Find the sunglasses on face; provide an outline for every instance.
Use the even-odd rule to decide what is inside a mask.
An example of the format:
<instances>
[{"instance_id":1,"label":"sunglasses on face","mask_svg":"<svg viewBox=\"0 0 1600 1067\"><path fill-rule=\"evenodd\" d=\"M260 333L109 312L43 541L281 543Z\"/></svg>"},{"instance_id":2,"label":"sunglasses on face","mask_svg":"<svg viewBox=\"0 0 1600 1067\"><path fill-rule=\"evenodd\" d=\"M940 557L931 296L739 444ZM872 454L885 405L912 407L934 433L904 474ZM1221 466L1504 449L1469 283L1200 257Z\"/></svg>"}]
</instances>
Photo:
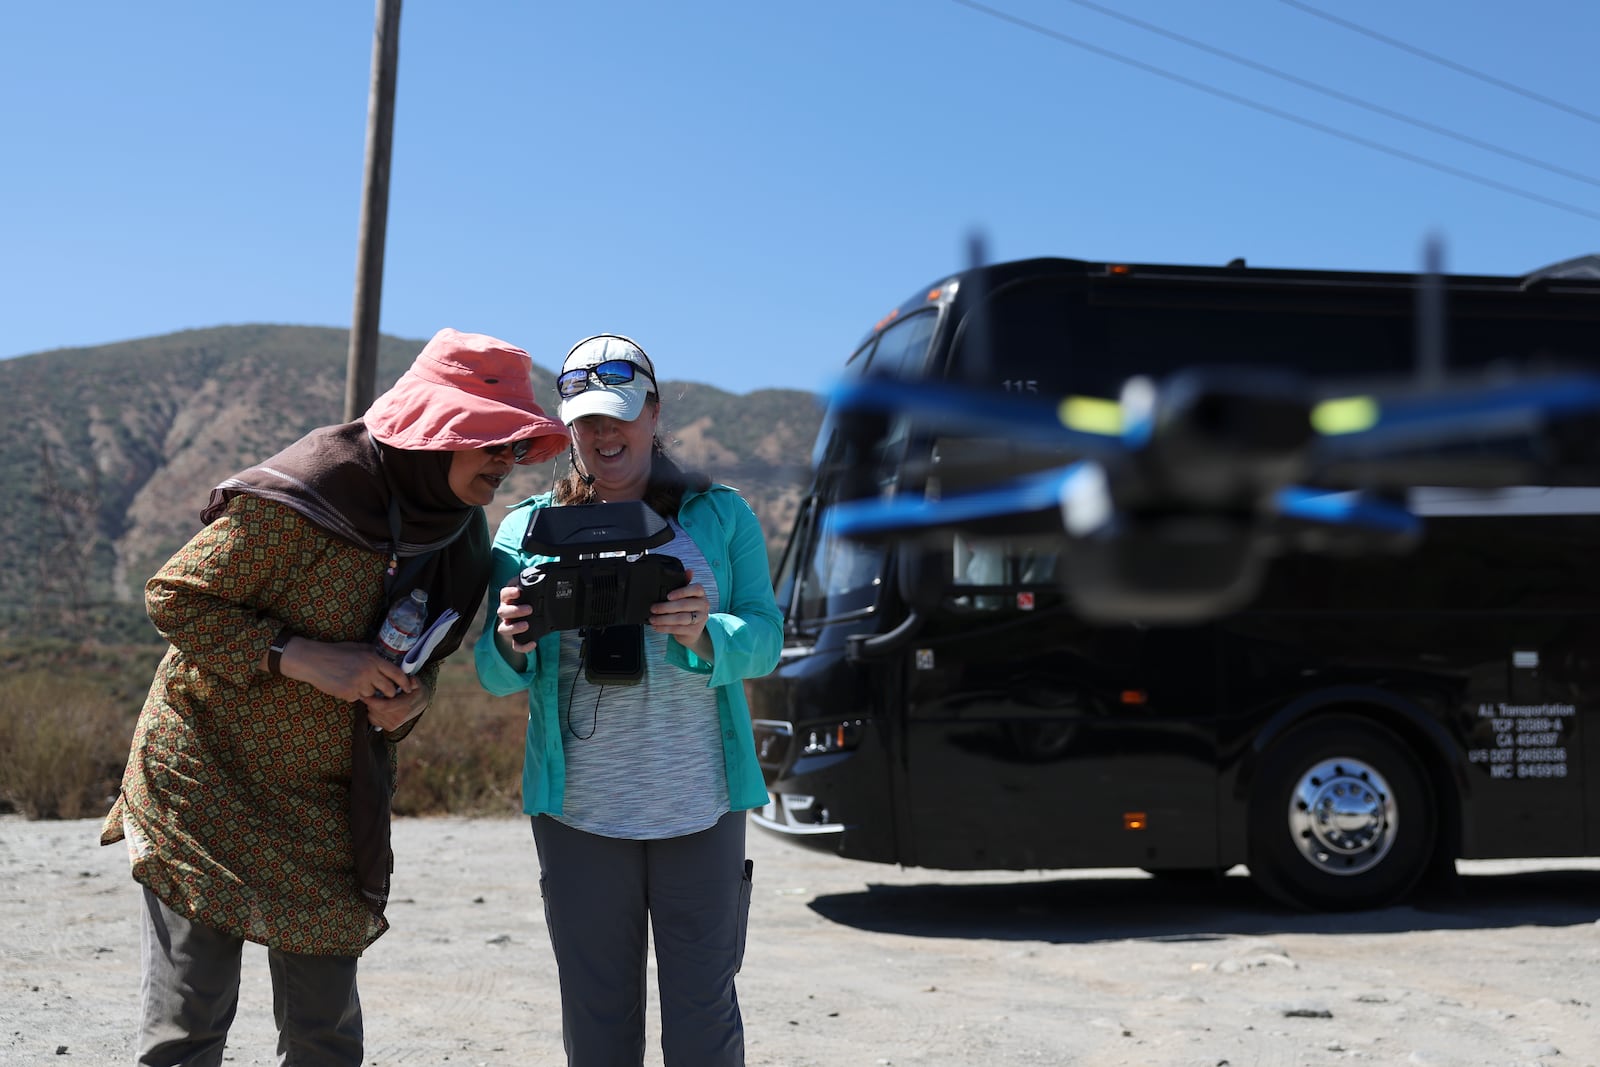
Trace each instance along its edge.
<instances>
[{"instance_id":1,"label":"sunglasses on face","mask_svg":"<svg viewBox=\"0 0 1600 1067\"><path fill-rule=\"evenodd\" d=\"M534 443L530 440L520 440L514 442L483 446L481 451L492 457L498 457L509 450L514 462L521 462L526 456Z\"/></svg>"},{"instance_id":2,"label":"sunglasses on face","mask_svg":"<svg viewBox=\"0 0 1600 1067\"><path fill-rule=\"evenodd\" d=\"M590 367L576 369L562 373L557 379L557 391L563 399L573 397L589 388L591 378L603 387L622 385L633 381L636 373L642 373L654 383L653 378L645 371L629 360L616 359L604 361Z\"/></svg>"}]
</instances>

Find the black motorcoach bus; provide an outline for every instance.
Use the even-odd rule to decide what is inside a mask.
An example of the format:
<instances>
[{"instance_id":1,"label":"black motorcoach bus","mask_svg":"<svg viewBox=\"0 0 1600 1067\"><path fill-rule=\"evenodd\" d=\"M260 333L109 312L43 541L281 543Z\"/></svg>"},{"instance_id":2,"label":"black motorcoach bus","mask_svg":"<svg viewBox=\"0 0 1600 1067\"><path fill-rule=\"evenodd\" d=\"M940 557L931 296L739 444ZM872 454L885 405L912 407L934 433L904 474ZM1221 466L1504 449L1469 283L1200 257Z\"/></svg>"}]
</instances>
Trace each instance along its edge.
<instances>
[{"instance_id":1,"label":"black motorcoach bus","mask_svg":"<svg viewBox=\"0 0 1600 1067\"><path fill-rule=\"evenodd\" d=\"M818 473L799 513L776 579L787 632L780 668L747 686L771 803L753 817L760 827L847 858L939 869L1142 868L1156 874L1224 871L1240 863L1271 896L1297 906L1342 910L1387 904L1458 859L1600 855L1600 490L1584 484L1523 485L1476 491L1415 487L1408 503L1425 524L1421 546L1402 556L1284 556L1271 562L1249 607L1194 624L1091 623L1073 612L1052 555L1029 544L869 545L833 536L828 514L842 494L836 417L825 417L813 459ZM884 317L849 359L845 373L964 383L979 390L1116 398L1125 379L1199 365L1291 367L1313 380L1359 383L1413 372L1420 296L1443 300L1444 346L1452 372L1600 367L1600 260L1589 256L1522 277L1349 272L1095 263L1049 258L982 266L937 281ZM992 448L997 472L1006 471L1006 442L942 441L908 433L880 485L937 471L941 448ZM935 595L908 592L903 574L941 575Z\"/></svg>"}]
</instances>

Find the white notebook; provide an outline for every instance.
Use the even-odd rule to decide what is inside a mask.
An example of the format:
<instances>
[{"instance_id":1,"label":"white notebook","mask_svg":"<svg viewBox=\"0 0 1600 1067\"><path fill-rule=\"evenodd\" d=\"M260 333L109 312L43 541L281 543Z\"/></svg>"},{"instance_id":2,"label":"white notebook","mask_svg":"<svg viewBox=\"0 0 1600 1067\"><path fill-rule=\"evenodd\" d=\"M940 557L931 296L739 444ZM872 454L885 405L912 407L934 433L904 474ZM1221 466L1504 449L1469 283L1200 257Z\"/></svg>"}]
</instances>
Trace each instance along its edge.
<instances>
[{"instance_id":1,"label":"white notebook","mask_svg":"<svg viewBox=\"0 0 1600 1067\"><path fill-rule=\"evenodd\" d=\"M413 674L420 670L439 643L446 637L454 623L461 617L453 608L446 608L423 633L401 662L402 669L408 674Z\"/></svg>"}]
</instances>

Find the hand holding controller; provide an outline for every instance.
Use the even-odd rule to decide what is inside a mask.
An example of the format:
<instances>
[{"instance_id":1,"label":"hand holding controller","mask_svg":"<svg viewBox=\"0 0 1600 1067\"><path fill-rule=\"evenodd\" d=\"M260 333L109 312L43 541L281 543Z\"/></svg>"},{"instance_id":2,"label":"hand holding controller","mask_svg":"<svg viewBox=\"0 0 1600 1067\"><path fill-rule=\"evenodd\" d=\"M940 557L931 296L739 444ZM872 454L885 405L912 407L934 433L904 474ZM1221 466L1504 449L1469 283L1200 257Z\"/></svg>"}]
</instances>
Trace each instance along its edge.
<instances>
[{"instance_id":1,"label":"hand holding controller","mask_svg":"<svg viewBox=\"0 0 1600 1067\"><path fill-rule=\"evenodd\" d=\"M651 606L666 599L668 593L687 584L685 568L677 557L650 554L648 550L665 546L674 537L670 524L640 500L538 508L530 517L522 539L524 553L558 557L522 569L505 605L526 606L527 629L517 636L516 645L529 645L548 632L585 628L643 624L650 620Z\"/></svg>"},{"instance_id":2,"label":"hand holding controller","mask_svg":"<svg viewBox=\"0 0 1600 1067\"><path fill-rule=\"evenodd\" d=\"M530 608L527 630L517 637L517 645L524 645L551 631L649 622L652 605L666 599L668 593L688 583L683 563L674 556L649 554L629 560L625 557L602 557L552 561L528 566L518 575L516 603Z\"/></svg>"}]
</instances>

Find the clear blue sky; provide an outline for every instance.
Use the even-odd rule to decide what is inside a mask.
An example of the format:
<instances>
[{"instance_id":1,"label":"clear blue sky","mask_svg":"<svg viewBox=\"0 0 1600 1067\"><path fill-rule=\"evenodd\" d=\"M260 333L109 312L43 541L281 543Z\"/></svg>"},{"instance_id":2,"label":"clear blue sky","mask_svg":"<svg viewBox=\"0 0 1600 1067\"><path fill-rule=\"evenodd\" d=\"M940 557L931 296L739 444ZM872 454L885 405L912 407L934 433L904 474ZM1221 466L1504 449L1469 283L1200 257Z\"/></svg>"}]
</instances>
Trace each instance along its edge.
<instances>
[{"instance_id":1,"label":"clear blue sky","mask_svg":"<svg viewBox=\"0 0 1600 1067\"><path fill-rule=\"evenodd\" d=\"M1577 116L1431 62L1280 0L1103 0L1125 16L1502 150L1494 152L1314 91L1067 0L992 0L992 7L1039 30L953 0L823 0L817 3L408 0L403 9L382 331L422 339L444 325L506 337L552 368L578 337L606 330L635 335L669 376L740 391L769 386L822 390L871 323L918 288L965 264L968 233L982 231L991 260L1055 254L1089 259L1394 270L1417 270L1428 234L1443 237L1447 270L1513 274L1600 248L1600 82L1594 77L1600 5L1573 0L1304 0L1346 20L1589 113ZM375 5L363 0L279 0L273 3L8 3L0 17L1 202L0 356L125 340L193 327L260 321L350 327ZM1492 188L1258 109L1265 106L1508 188ZM1135 66L1040 32L1040 28L1142 64Z\"/></svg>"}]
</instances>

